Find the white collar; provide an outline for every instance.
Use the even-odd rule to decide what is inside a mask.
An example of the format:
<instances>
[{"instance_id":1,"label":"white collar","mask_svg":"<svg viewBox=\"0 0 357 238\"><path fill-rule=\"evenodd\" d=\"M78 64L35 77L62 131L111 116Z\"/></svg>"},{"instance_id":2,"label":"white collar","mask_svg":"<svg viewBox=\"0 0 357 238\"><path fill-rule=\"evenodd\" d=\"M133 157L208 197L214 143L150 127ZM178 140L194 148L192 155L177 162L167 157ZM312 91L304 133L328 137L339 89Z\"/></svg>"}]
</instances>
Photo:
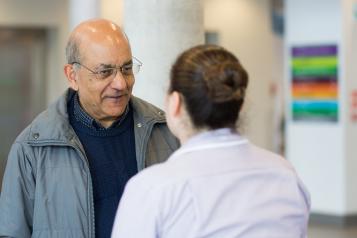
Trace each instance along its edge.
<instances>
[{"instance_id":1,"label":"white collar","mask_svg":"<svg viewBox=\"0 0 357 238\"><path fill-rule=\"evenodd\" d=\"M177 156L195 151L198 151L218 148L236 146L249 143L247 139L242 137L235 131L231 129L227 128L221 128L223 129L212 130L198 134L189 139L181 148L172 154L171 158Z\"/></svg>"}]
</instances>

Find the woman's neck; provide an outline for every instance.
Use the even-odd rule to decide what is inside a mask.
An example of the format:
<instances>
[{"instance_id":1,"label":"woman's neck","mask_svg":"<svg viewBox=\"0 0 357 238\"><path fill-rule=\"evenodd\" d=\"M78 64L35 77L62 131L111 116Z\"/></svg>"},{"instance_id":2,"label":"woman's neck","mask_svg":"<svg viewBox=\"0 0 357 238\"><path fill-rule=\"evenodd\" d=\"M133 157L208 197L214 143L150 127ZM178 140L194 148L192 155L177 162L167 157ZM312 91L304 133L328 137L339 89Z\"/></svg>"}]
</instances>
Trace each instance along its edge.
<instances>
[{"instance_id":1,"label":"woman's neck","mask_svg":"<svg viewBox=\"0 0 357 238\"><path fill-rule=\"evenodd\" d=\"M189 128L185 127L187 128L182 128L182 129L177 137L179 138L181 145L185 144L188 140L194 136L203 132L205 132L209 130L206 128Z\"/></svg>"}]
</instances>

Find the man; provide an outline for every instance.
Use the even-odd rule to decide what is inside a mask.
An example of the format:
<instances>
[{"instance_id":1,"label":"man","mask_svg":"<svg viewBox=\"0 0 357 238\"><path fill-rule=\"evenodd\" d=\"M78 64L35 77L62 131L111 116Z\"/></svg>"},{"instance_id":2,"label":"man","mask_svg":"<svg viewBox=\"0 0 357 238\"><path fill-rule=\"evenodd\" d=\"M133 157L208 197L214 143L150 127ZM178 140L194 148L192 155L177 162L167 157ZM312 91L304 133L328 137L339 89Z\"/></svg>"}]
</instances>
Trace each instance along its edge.
<instances>
[{"instance_id":1,"label":"man","mask_svg":"<svg viewBox=\"0 0 357 238\"><path fill-rule=\"evenodd\" d=\"M132 55L128 40L118 26L108 20L98 19L84 22L75 28L70 36L66 50L68 64L63 68L71 88L54 104L36 118L18 137L12 147L9 155L0 198L0 236L25 238L30 237L72 237L79 238L110 237L113 222L117 206L125 185L129 178L145 167L164 160L178 147L178 143L167 128L163 112L150 104L131 95L135 79L134 75L142 64Z\"/></svg>"}]
</instances>

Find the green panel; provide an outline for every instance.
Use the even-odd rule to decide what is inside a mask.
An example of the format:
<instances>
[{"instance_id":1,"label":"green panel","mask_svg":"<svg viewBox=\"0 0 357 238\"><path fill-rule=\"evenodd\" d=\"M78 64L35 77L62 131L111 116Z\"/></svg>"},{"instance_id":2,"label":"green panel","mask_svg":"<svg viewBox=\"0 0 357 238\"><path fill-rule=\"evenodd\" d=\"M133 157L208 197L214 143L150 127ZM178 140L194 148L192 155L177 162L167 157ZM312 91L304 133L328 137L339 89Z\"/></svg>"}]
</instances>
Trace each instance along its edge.
<instances>
[{"instance_id":1,"label":"green panel","mask_svg":"<svg viewBox=\"0 0 357 238\"><path fill-rule=\"evenodd\" d=\"M335 67L337 64L337 57L335 56L330 56L328 57L305 57L293 58L292 61L292 65L294 68L309 67Z\"/></svg>"},{"instance_id":2,"label":"green panel","mask_svg":"<svg viewBox=\"0 0 357 238\"><path fill-rule=\"evenodd\" d=\"M297 109L293 109L293 115L296 116L308 116L306 117L313 116L329 116L327 117L333 116L337 116L338 112L337 110L331 109L317 109L311 110Z\"/></svg>"},{"instance_id":3,"label":"green panel","mask_svg":"<svg viewBox=\"0 0 357 238\"><path fill-rule=\"evenodd\" d=\"M326 67L322 68L310 67L305 67L303 68L294 68L292 74L293 72L293 76L323 76L321 75L333 76L337 75L337 67Z\"/></svg>"}]
</instances>

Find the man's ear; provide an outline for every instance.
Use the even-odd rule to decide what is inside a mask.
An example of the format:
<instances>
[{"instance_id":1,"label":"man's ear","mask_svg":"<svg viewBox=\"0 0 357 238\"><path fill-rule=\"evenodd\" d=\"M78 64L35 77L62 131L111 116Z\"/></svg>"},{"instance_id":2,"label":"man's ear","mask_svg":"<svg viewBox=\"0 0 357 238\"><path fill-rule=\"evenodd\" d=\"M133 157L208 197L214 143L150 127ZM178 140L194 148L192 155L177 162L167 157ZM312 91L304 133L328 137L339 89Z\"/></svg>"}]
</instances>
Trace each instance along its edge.
<instances>
[{"instance_id":1,"label":"man's ear","mask_svg":"<svg viewBox=\"0 0 357 238\"><path fill-rule=\"evenodd\" d=\"M76 91L78 91L78 85L76 77L76 73L74 69L72 64L66 64L64 67L64 72L67 79L71 88Z\"/></svg>"}]
</instances>

